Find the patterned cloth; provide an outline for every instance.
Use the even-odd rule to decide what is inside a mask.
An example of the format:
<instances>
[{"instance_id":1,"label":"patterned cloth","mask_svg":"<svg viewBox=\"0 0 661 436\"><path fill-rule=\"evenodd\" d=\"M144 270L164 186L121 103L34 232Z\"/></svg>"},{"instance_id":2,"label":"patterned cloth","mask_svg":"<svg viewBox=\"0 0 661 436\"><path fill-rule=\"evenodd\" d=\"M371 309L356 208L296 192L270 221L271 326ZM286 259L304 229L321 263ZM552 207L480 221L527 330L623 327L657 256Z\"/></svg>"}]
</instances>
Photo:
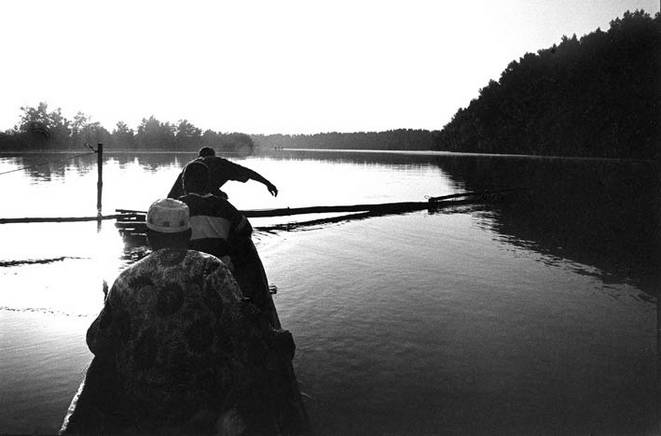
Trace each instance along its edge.
<instances>
[{"instance_id":1,"label":"patterned cloth","mask_svg":"<svg viewBox=\"0 0 661 436\"><path fill-rule=\"evenodd\" d=\"M88 372L87 390L79 394L78 416L73 412L66 425L68 433L87 432L93 423L107 422L105 429L113 431L126 426L147 433L158 433L164 428L193 429L186 424L197 420L197 431L204 433L217 428L218 420L229 413L243 418L242 425L256 432L276 433L290 425L297 427L306 419L291 366L293 343L289 332L273 330L253 304L244 301L242 293L227 267L215 257L195 251L160 249L121 272L108 294L103 310L88 330L87 343L96 358ZM90 371L95 368L100 375L91 376Z\"/></svg>"}]
</instances>

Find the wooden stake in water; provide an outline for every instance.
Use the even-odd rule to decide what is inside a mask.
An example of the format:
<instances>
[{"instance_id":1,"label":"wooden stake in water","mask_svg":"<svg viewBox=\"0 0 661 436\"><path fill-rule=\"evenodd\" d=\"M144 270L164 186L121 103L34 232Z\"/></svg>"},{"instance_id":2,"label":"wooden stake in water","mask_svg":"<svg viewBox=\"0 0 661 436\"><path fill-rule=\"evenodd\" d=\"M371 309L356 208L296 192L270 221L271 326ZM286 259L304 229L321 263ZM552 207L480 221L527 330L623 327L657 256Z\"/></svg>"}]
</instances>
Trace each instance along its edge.
<instances>
[{"instance_id":1,"label":"wooden stake in water","mask_svg":"<svg viewBox=\"0 0 661 436\"><path fill-rule=\"evenodd\" d=\"M661 414L661 293L657 293L656 304L656 312L657 320L656 318L657 336L656 335L657 345L656 354L657 360L656 364L657 392L657 399L659 403L660 410L659 411ZM661 421L659 423L661 426Z\"/></svg>"},{"instance_id":2,"label":"wooden stake in water","mask_svg":"<svg viewBox=\"0 0 661 436\"><path fill-rule=\"evenodd\" d=\"M656 390L655 394L656 406L657 434L661 434L661 409L661 293L657 289L656 304L656 325L657 329L656 342Z\"/></svg>"},{"instance_id":3,"label":"wooden stake in water","mask_svg":"<svg viewBox=\"0 0 661 436\"><path fill-rule=\"evenodd\" d=\"M103 144L98 142L96 151L97 155L97 167L98 171L97 190L97 216L99 220L101 220L102 214L102 199L103 177Z\"/></svg>"}]
</instances>

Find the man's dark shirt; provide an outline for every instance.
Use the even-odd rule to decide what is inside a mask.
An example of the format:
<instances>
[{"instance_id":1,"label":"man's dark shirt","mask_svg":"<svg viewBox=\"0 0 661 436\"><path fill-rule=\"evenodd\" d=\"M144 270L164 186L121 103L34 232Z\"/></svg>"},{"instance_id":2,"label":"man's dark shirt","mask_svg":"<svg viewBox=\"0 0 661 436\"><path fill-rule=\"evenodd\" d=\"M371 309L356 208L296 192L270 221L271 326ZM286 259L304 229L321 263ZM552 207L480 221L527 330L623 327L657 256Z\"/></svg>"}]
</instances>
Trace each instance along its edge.
<instances>
[{"instance_id":1,"label":"man's dark shirt","mask_svg":"<svg viewBox=\"0 0 661 436\"><path fill-rule=\"evenodd\" d=\"M245 182L250 179L251 170L221 157L213 156L201 157L194 160L195 161L204 163L209 168L209 182L208 191L214 193L229 180ZM178 176L167 197L176 199L184 195L182 179L183 170Z\"/></svg>"}]
</instances>

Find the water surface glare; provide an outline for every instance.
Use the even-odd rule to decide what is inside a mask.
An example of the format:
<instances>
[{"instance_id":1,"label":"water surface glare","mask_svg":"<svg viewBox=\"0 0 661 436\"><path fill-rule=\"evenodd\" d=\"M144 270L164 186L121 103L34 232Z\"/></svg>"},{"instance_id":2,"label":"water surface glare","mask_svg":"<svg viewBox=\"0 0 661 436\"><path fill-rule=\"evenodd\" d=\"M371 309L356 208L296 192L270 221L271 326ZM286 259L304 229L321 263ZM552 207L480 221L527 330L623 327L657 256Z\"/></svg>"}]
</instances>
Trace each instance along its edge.
<instances>
[{"instance_id":1,"label":"water surface glare","mask_svg":"<svg viewBox=\"0 0 661 436\"><path fill-rule=\"evenodd\" d=\"M227 184L226 190L237 207L247 209L424 200L424 196L501 186L527 185L537 194L438 213L416 212L254 235L271 282L280 288L275 300L284 327L292 331L297 345L295 366L317 434L650 434L656 429L654 393L656 313L651 295L658 284L656 227L658 184L641 163L548 161L489 157L376 155L288 152L277 156L236 159L273 180L281 193L272 199L264 187L256 182ZM101 282L111 281L130 261L130 252L109 221L98 228L96 223L0 225L0 414L0 433L54 433L57 429L91 357L84 341L85 331L102 306ZM0 208L0 217L95 215L95 157L0 176L7 197ZM163 154L110 155L105 163L104 213L111 213L115 208L146 209L152 200L164 196L188 156ZM31 164L30 156L0 157L0 172ZM257 226L286 222L288 218L252 220Z\"/></svg>"}]
</instances>

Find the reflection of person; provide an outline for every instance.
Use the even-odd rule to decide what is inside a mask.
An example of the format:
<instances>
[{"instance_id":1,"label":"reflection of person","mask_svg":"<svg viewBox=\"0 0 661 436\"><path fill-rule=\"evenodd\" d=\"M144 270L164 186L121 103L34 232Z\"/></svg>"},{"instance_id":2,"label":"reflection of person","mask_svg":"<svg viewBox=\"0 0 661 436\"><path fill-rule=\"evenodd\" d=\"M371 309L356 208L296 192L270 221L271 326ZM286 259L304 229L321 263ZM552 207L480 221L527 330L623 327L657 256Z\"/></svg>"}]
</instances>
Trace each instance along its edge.
<instances>
[{"instance_id":1,"label":"reflection of person","mask_svg":"<svg viewBox=\"0 0 661 436\"><path fill-rule=\"evenodd\" d=\"M256 308L246 301L226 265L214 256L187 249L191 233L188 207L180 201L165 198L152 204L147 215L148 240L154 251L122 272L106 296L103 310L87 331L88 346L95 356L82 388L73 402L62 429L62 434L214 434L218 431L225 434L282 434L287 427L301 425L305 416L291 367L293 344L287 331L276 332L261 321Z\"/></svg>"},{"instance_id":2,"label":"reflection of person","mask_svg":"<svg viewBox=\"0 0 661 436\"><path fill-rule=\"evenodd\" d=\"M199 152L199 157L194 161L201 161L206 164L209 169L209 184L208 188L209 192L226 197L228 196L223 191L217 192L227 181L232 180L241 182L245 182L252 179L265 185L268 190L273 196L277 196L279 190L272 183L257 172L215 155L215 151L209 147L202 147ZM182 171L177 178L168 195L168 198L177 198L184 194L183 188Z\"/></svg>"},{"instance_id":3,"label":"reflection of person","mask_svg":"<svg viewBox=\"0 0 661 436\"><path fill-rule=\"evenodd\" d=\"M250 298L263 313L274 327L279 328L280 326L269 292L267 279L251 238L252 228L249 222L227 199L210 193L206 190L209 177L207 166L201 161L195 160L188 164L183 171L183 184L186 194L178 198L189 206L192 232L190 248L214 255L229 265L244 295Z\"/></svg>"}]
</instances>

